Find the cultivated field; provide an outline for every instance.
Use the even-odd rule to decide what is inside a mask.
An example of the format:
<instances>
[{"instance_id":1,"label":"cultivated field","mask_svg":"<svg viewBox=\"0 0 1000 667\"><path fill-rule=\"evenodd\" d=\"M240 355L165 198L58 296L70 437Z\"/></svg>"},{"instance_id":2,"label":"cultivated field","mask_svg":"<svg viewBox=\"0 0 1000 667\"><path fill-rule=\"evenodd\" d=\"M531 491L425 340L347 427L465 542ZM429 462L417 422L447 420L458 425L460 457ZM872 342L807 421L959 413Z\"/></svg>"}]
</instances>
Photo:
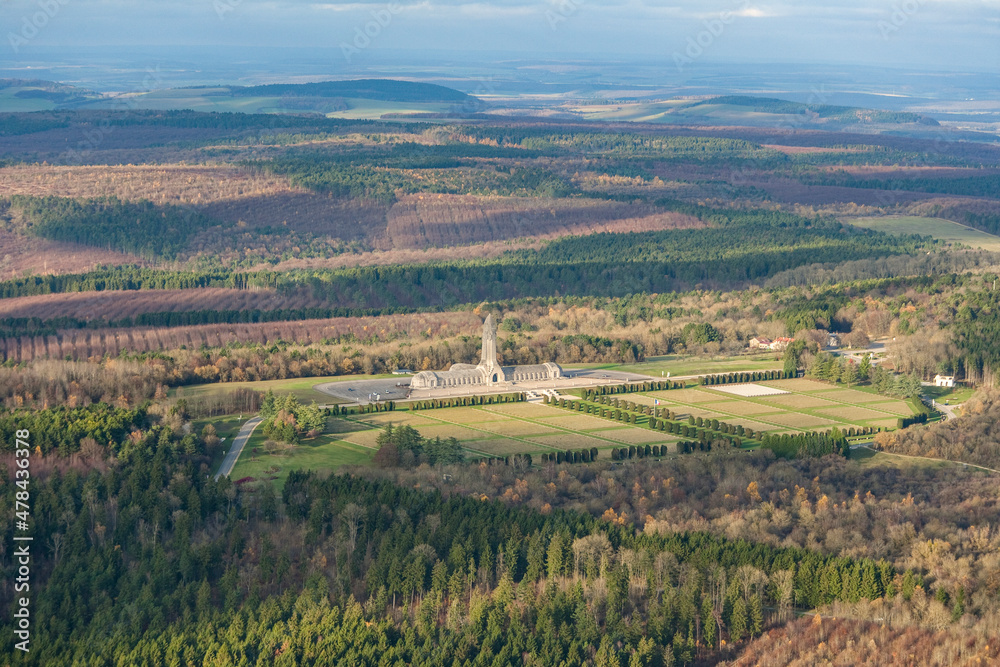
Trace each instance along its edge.
<instances>
[{"instance_id":1,"label":"cultivated field","mask_svg":"<svg viewBox=\"0 0 1000 667\"><path fill-rule=\"evenodd\" d=\"M844 220L851 225L896 234L913 234L928 235L939 240L994 251L1000 251L1000 237L948 220L939 218L906 216L891 216L887 217L856 218Z\"/></svg>"}]
</instances>

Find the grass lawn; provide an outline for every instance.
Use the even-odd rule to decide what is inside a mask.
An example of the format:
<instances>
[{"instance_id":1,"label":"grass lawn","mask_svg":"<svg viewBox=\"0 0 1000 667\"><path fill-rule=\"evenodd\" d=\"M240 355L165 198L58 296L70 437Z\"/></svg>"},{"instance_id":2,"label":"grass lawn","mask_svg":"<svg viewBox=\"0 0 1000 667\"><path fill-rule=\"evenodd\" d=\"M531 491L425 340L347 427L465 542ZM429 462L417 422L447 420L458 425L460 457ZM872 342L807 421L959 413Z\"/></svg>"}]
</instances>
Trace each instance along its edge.
<instances>
[{"instance_id":1,"label":"grass lawn","mask_svg":"<svg viewBox=\"0 0 1000 667\"><path fill-rule=\"evenodd\" d=\"M896 234L912 234L929 235L935 239L993 251L1000 251L1000 237L945 219L910 216L889 216L865 218L848 219L844 221L855 226Z\"/></svg>"},{"instance_id":2,"label":"grass lawn","mask_svg":"<svg viewBox=\"0 0 1000 667\"><path fill-rule=\"evenodd\" d=\"M386 424L409 424L425 437L457 438L471 458L529 453L535 456L565 449L597 448L609 459L611 447L652 444L673 446L678 438L668 433L648 429L645 415L634 425L537 403L511 403L411 411L405 408L393 412L330 418L324 435L278 456L264 453L264 437L258 432L249 441L232 474L233 479L250 476L282 483L290 470L299 468L332 471L345 464L366 464L374 454L377 435ZM777 396L743 397L702 387L619 395L624 400L645 403L660 397L662 405L686 419L688 415L707 417L752 428L756 431L777 433L868 426L894 428L903 403L809 379L762 381L765 386L779 386L790 393ZM217 419L217 429L233 429L232 420ZM298 383L308 385L317 382L315 378L308 381L284 381L286 385ZM859 449L859 459L863 462L872 457ZM251 461L255 447L257 461Z\"/></svg>"},{"instance_id":3,"label":"grass lawn","mask_svg":"<svg viewBox=\"0 0 1000 667\"><path fill-rule=\"evenodd\" d=\"M922 393L942 403L947 402L948 405L957 405L962 403L969 399L975 392L975 388L961 386L952 388L940 387L922 387Z\"/></svg>"},{"instance_id":4,"label":"grass lawn","mask_svg":"<svg viewBox=\"0 0 1000 667\"><path fill-rule=\"evenodd\" d=\"M760 354L732 357L717 357L708 359L691 356L671 355L648 357L645 361L633 364L611 365L601 367L613 370L638 373L658 377L669 372L672 377L713 373L722 373L763 370L781 369L783 364L777 351L765 354Z\"/></svg>"},{"instance_id":5,"label":"grass lawn","mask_svg":"<svg viewBox=\"0 0 1000 667\"><path fill-rule=\"evenodd\" d=\"M962 464L933 461L917 458L912 458L889 453L875 451L864 447L851 450L851 460L863 468L884 467L889 466L898 468L903 470L919 468L930 469L940 469ZM975 470L973 467L968 470Z\"/></svg>"},{"instance_id":6,"label":"grass lawn","mask_svg":"<svg viewBox=\"0 0 1000 667\"><path fill-rule=\"evenodd\" d=\"M213 383L183 386L170 390L168 398L196 398L216 394L226 394L238 388L249 388L264 392L270 389L278 395L291 394L297 397L300 402L308 404L314 401L320 404L332 404L346 402L328 394L312 389L315 385L331 382L387 378L394 377L390 374L384 375L349 375L285 379L279 380Z\"/></svg>"},{"instance_id":7,"label":"grass lawn","mask_svg":"<svg viewBox=\"0 0 1000 667\"><path fill-rule=\"evenodd\" d=\"M298 445L281 454L270 455L264 452L263 445L264 437L256 431L245 447L230 476L233 481L250 476L260 480L271 479L280 489L291 470L302 469L331 472L343 465L352 465L369 463L374 454L374 450L341 440L335 435L322 435ZM254 461L253 448L258 450Z\"/></svg>"},{"instance_id":8,"label":"grass lawn","mask_svg":"<svg viewBox=\"0 0 1000 667\"><path fill-rule=\"evenodd\" d=\"M895 428L899 416L912 414L912 410L907 403L886 398L873 393L841 388L836 385L809 379L784 379L758 382L762 385L782 389L791 393L770 396L746 397L720 392L713 386L651 392L646 396L634 394L622 395L623 399L641 403L649 403L643 398L658 397L663 405L683 419L689 416L711 418L751 428L757 431L778 433L799 431L826 430L837 427L843 430L860 427Z\"/></svg>"}]
</instances>

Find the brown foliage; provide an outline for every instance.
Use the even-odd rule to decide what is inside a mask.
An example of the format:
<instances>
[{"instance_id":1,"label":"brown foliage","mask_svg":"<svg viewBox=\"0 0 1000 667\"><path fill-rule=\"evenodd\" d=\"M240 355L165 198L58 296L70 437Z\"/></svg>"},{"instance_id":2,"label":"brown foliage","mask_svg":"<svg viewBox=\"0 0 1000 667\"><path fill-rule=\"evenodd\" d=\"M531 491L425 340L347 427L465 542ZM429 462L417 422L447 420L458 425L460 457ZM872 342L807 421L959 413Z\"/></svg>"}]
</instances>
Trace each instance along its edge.
<instances>
[{"instance_id":1,"label":"brown foliage","mask_svg":"<svg viewBox=\"0 0 1000 667\"><path fill-rule=\"evenodd\" d=\"M983 390L964 403L963 414L960 418L925 426L914 426L900 432L889 434L876 441L876 446L885 451L902 454L940 458L976 464L1000 470L1000 394L992 390Z\"/></svg>"},{"instance_id":2,"label":"brown foliage","mask_svg":"<svg viewBox=\"0 0 1000 667\"><path fill-rule=\"evenodd\" d=\"M200 288L196 289L171 289L167 290L78 292L49 294L0 300L0 318L38 317L42 320L61 317L114 320L151 312L178 312L208 310L267 310L305 308L329 305L304 291L299 294L278 294L274 289L244 290L229 288Z\"/></svg>"},{"instance_id":3,"label":"brown foliage","mask_svg":"<svg viewBox=\"0 0 1000 667\"><path fill-rule=\"evenodd\" d=\"M233 166L165 165L61 166L37 165L10 166L0 170L0 196L20 195L74 197L92 198L113 196L123 200L147 200L157 204L204 204L210 202L255 197L264 197L299 191L282 178Z\"/></svg>"},{"instance_id":4,"label":"brown foliage","mask_svg":"<svg viewBox=\"0 0 1000 667\"><path fill-rule=\"evenodd\" d=\"M955 667L994 664L1000 659L1000 642L993 638L955 628L935 632L914 627L896 628L874 623L810 616L769 631L759 638L749 643L735 660L719 663L731 667L741 667L782 665L788 667L811 667L815 665L868 665L874 667L890 666Z\"/></svg>"},{"instance_id":5,"label":"brown foliage","mask_svg":"<svg viewBox=\"0 0 1000 667\"><path fill-rule=\"evenodd\" d=\"M28 274L42 275L47 274L83 273L95 269L98 265L147 264L139 256L67 242L59 242L23 236L9 230L0 228L0 279L12 279Z\"/></svg>"}]
</instances>

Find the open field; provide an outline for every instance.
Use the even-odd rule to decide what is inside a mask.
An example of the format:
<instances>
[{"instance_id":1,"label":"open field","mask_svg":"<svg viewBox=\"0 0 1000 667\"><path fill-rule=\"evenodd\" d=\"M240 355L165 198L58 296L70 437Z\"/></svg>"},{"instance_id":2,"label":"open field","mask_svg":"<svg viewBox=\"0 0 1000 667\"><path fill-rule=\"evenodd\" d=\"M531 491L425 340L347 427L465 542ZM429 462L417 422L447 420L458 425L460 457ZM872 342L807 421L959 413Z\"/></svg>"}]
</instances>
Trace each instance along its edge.
<instances>
[{"instance_id":1,"label":"open field","mask_svg":"<svg viewBox=\"0 0 1000 667\"><path fill-rule=\"evenodd\" d=\"M331 419L329 429L338 427L338 422L353 423L368 429L349 432L343 437L350 442L372 448L381 427L390 422L397 424L409 423L425 437L456 438L470 453L494 456L505 456L518 453L538 454L558 450L588 448L608 449L629 444L659 444L677 441L673 436L650 430L644 426L630 426L588 415L575 415L564 410L533 403L521 403L470 407L448 408L420 411L418 423L408 422L412 413L400 411L378 415L362 415L345 419Z\"/></svg>"},{"instance_id":2,"label":"open field","mask_svg":"<svg viewBox=\"0 0 1000 667\"><path fill-rule=\"evenodd\" d=\"M257 454L283 468L316 466L329 471L345 463L363 462L373 453L380 430L387 424L412 426L426 438L456 438L471 456L507 456L519 453L538 454L569 449L594 448L605 451L614 447L651 444L668 445L677 441L676 436L648 429L645 425L626 425L606 419L534 403L521 403L370 414L328 419L327 428L315 445L302 445L282 457ZM791 394L762 397L736 397L711 387L622 395L625 400L650 399L653 394L674 399L663 403L683 419L689 415L717 419L763 432L781 433L867 426L895 428L897 414L905 403L851 390L829 390L832 385L801 379L763 382L765 386L779 385ZM277 381L275 387L299 392L310 391L311 384L328 379ZM243 455L234 476L255 476L269 466L261 462L250 466ZM832 398L820 400L811 394L824 389ZM859 404L856 399L874 397L882 402ZM247 451L261 444L251 440Z\"/></svg>"},{"instance_id":3,"label":"open field","mask_svg":"<svg viewBox=\"0 0 1000 667\"><path fill-rule=\"evenodd\" d=\"M939 240L994 251L1000 251L1000 237L948 220L937 218L909 216L891 216L887 217L857 218L844 220L851 225L896 234L913 234L928 235Z\"/></svg>"},{"instance_id":4,"label":"open field","mask_svg":"<svg viewBox=\"0 0 1000 667\"><path fill-rule=\"evenodd\" d=\"M780 369L782 365L779 352L732 357L721 357L710 359L702 359L679 355L668 355L648 357L643 363L607 366L610 369L632 372L658 377L663 373L670 373L672 377L694 375Z\"/></svg>"},{"instance_id":5,"label":"open field","mask_svg":"<svg viewBox=\"0 0 1000 667\"><path fill-rule=\"evenodd\" d=\"M689 416L716 419L766 432L793 432L801 430L825 430L835 427L843 429L864 426L895 428L898 417L912 414L912 409L903 401L891 400L877 394L851 389L838 389L833 385L806 379L762 381L761 385L779 388L792 393L775 396L741 397L721 391L715 386L653 392L644 395L628 394L623 399L646 403L635 399L654 397L661 399L661 404L682 418Z\"/></svg>"},{"instance_id":6,"label":"open field","mask_svg":"<svg viewBox=\"0 0 1000 667\"><path fill-rule=\"evenodd\" d=\"M975 392L975 388L971 387L962 386L953 388L937 387L922 387L922 393L940 402L946 402L950 405L958 405L969 399Z\"/></svg>"},{"instance_id":7,"label":"open field","mask_svg":"<svg viewBox=\"0 0 1000 667\"><path fill-rule=\"evenodd\" d=\"M302 469L321 471L333 471L343 465L357 465L369 462L375 451L331 436L323 435L294 447L281 454L270 455L263 452L262 446L264 437L255 432L245 447L230 476L233 481L249 476L261 481L272 480L280 489L291 470ZM255 447L258 451L256 455L252 454Z\"/></svg>"},{"instance_id":8,"label":"open field","mask_svg":"<svg viewBox=\"0 0 1000 667\"><path fill-rule=\"evenodd\" d=\"M373 376L352 375L348 376L332 376L244 382L213 383L201 385L182 386L170 391L169 396L177 398L200 398L212 395L229 393L239 388L248 388L263 392L273 390L276 395L292 394L301 402L308 403L315 401L320 404L332 404L342 402L328 394L316 391L312 388L319 383L367 379L373 379L393 376Z\"/></svg>"},{"instance_id":9,"label":"open field","mask_svg":"<svg viewBox=\"0 0 1000 667\"><path fill-rule=\"evenodd\" d=\"M912 469L928 469L932 470L961 465L961 464L942 461L938 462L925 459L904 456L873 450L866 447L859 447L851 450L851 460L856 462L863 468L874 468L886 466L892 466L903 470Z\"/></svg>"}]
</instances>

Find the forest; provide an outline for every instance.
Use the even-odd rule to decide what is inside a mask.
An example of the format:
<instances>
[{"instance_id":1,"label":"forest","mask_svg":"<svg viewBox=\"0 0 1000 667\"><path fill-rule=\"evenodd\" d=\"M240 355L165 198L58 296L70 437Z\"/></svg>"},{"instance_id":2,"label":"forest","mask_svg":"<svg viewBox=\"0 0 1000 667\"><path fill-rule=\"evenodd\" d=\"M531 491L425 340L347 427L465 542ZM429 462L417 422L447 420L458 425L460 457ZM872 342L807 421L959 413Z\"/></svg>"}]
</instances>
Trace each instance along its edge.
<instances>
[{"instance_id":1,"label":"forest","mask_svg":"<svg viewBox=\"0 0 1000 667\"><path fill-rule=\"evenodd\" d=\"M545 512L345 476L326 477L292 472L279 498L266 488L253 494L224 479L215 483L197 471L205 466L204 441L195 437L194 446L166 425L149 422L139 436L127 435L109 469L71 470L35 480L34 538L54 547L34 565L45 582L36 598L38 650L30 657L37 664L63 664L85 656L91 664L159 664L244 659L278 665L293 657L301 664L397 664L458 658L459 664L480 665L526 653L543 664L627 664L683 664L730 641L760 635L773 615L771 605L787 615L800 605L912 595L920 579L912 572L898 573L885 561L827 556L797 548L778 548L694 532L669 535L641 533L619 521L607 522L574 511ZM99 421L128 420L114 409L94 418ZM101 562L102 576L79 577ZM12 504L13 487L6 487L3 503Z\"/></svg>"},{"instance_id":2,"label":"forest","mask_svg":"<svg viewBox=\"0 0 1000 667\"><path fill-rule=\"evenodd\" d=\"M325 84L234 88L220 96L341 97L362 88L369 97L463 104L464 114L398 121L325 118L319 115L66 110L0 116L0 472L16 480L15 434L30 431L33 652L26 658L6 643L0 662L45 665L358 665L636 667L874 662L908 651L915 665L996 663L1000 632L1000 526L997 369L1000 256L992 239L963 228L957 244L952 223L996 233L1000 149L987 142L927 139L934 124L914 114L741 97L690 99L685 105L725 105L867 127L865 132L607 122L478 114L464 95L428 87ZM497 318L499 363L619 369L651 379L545 400L553 418L637 439L562 439L542 455L482 454L445 430L419 431L436 413L528 408L525 393L320 408L312 383L477 362L485 313ZM802 412L804 427L772 428L754 419L765 402L720 400L682 410L669 395L711 395L720 384L787 381L809 390L778 398L792 412L844 396L878 409L877 425L833 427L833 420ZM248 450L266 462L263 475L214 478L244 415L263 417ZM911 218L928 236L866 230L858 218ZM0 606L15 607L14 561L4 557ZM938 414L921 400L962 395L962 408ZM323 465L322 457L342 446L366 464ZM922 385L938 374L955 375L961 385L953 394ZM0 503L12 518L21 487L3 484ZM370 416L370 440L346 439ZM750 345L761 338L783 341L784 349ZM14 524L7 521L2 544L13 545Z\"/></svg>"}]
</instances>

